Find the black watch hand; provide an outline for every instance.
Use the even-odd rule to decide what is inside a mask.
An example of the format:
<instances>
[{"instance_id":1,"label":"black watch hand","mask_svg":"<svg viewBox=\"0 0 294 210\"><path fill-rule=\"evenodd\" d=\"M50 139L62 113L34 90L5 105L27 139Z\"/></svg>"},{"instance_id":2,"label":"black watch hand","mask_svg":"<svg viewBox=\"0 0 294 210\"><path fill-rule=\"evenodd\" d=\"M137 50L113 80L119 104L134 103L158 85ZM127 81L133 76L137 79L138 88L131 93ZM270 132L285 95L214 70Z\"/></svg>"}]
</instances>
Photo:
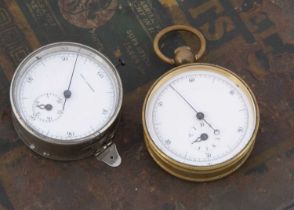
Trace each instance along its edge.
<instances>
[{"instance_id":1,"label":"black watch hand","mask_svg":"<svg viewBox=\"0 0 294 210\"><path fill-rule=\"evenodd\" d=\"M201 140L199 136L197 139L192 142L192 144L197 143L195 142L200 142Z\"/></svg>"},{"instance_id":2,"label":"black watch hand","mask_svg":"<svg viewBox=\"0 0 294 210\"><path fill-rule=\"evenodd\" d=\"M63 111L65 108L65 106L68 98L70 98L72 93L71 93L70 89L72 82L73 77L75 72L77 61L79 57L80 53L78 52L74 65L73 70L71 75L69 84L67 89L63 92L65 99L63 106Z\"/></svg>"},{"instance_id":3,"label":"black watch hand","mask_svg":"<svg viewBox=\"0 0 294 210\"><path fill-rule=\"evenodd\" d=\"M47 105L41 104L40 104L36 106L40 109L46 109L47 111L51 111L53 108L54 107L50 104L45 104Z\"/></svg>"},{"instance_id":4,"label":"black watch hand","mask_svg":"<svg viewBox=\"0 0 294 210\"><path fill-rule=\"evenodd\" d=\"M193 145L194 143L208 140L209 136L205 133L202 133L197 139L192 142Z\"/></svg>"},{"instance_id":5,"label":"black watch hand","mask_svg":"<svg viewBox=\"0 0 294 210\"><path fill-rule=\"evenodd\" d=\"M38 104L40 105L35 105L40 109L45 109L45 105L43 104Z\"/></svg>"},{"instance_id":6,"label":"black watch hand","mask_svg":"<svg viewBox=\"0 0 294 210\"><path fill-rule=\"evenodd\" d=\"M207 122L208 121L204 118L204 114L202 112L198 112L192 105L192 104L187 101L185 97L181 94L171 85L168 85L186 102L196 113L196 115L199 120L203 120L214 132L217 136L219 134L219 130L214 128L211 124Z\"/></svg>"}]
</instances>

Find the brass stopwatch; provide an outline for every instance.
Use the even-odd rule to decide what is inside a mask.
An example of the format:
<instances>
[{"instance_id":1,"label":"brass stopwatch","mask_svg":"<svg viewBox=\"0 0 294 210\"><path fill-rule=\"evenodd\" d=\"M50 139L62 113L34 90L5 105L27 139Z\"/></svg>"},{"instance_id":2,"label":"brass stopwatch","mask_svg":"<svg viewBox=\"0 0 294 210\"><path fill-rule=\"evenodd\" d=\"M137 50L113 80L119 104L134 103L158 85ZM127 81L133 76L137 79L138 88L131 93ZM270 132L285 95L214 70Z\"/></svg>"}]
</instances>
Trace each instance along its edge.
<instances>
[{"instance_id":1,"label":"brass stopwatch","mask_svg":"<svg viewBox=\"0 0 294 210\"><path fill-rule=\"evenodd\" d=\"M231 173L240 167L248 157L253 149L259 125L259 111L256 99L250 88L241 78L231 71L217 65L202 63L196 63L204 53L206 48L206 41L201 32L189 26L177 25L165 28L155 36L154 45L155 53L166 63L179 65L158 78L148 92L144 102L142 115L145 143L150 154L157 164L169 173L185 180L198 181L208 181L221 178ZM163 36L172 31L187 31L192 33L200 39L200 48L197 54L193 55L191 48L184 46L175 49L175 59L166 57L159 49L159 42Z\"/></svg>"}]
</instances>

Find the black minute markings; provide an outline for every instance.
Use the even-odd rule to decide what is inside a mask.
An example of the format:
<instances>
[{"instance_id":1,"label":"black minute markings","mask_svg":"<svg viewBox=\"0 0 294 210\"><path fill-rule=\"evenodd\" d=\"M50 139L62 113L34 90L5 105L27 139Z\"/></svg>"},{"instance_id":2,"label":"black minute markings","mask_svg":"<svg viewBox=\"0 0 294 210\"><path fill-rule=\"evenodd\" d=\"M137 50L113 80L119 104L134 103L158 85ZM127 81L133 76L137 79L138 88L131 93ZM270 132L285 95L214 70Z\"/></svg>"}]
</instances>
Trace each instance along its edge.
<instances>
[{"instance_id":1,"label":"black minute markings","mask_svg":"<svg viewBox=\"0 0 294 210\"><path fill-rule=\"evenodd\" d=\"M208 77L214 78L213 79L213 83L217 78L217 80L234 89L235 89L232 85L228 84L229 83L219 78L212 77L209 75L205 75ZM226 151L225 153L220 156L220 155L215 156L215 154L213 158L210 157L209 159L210 161L224 156L228 154ZM179 154L171 148L169 148L170 152L174 153L175 155L183 157L183 154ZM238 92L234 92L234 95L237 95L241 100L244 104L244 100L242 96ZM201 161L199 162L206 161L207 161L207 159L197 158L196 157L195 161ZM159 132L158 129L155 129L158 137L159 137L160 140L160 136L161 137L158 132ZM244 136L240 136L239 140L236 144L238 145L240 140L242 140ZM215 148L216 147L215 143L209 146ZM160 98L160 94L161 96L163 92L165 92L166 89L159 94L158 98ZM154 114L155 109L153 109L153 118L155 113ZM197 148L200 150L200 147ZM186 158L189 159L190 159L190 157ZM173 82L177 82L179 81L175 81ZM221 139L219 138L217 137L217 139ZM246 116L247 118L249 117L247 116ZM157 104L158 106L158 101ZM248 116L248 111L247 114ZM229 148L232 149L234 148ZM182 79L181 77L180 79ZM245 109L246 111L246 108ZM218 134L218 131L217 132ZM235 149L235 146L234 147Z\"/></svg>"}]
</instances>

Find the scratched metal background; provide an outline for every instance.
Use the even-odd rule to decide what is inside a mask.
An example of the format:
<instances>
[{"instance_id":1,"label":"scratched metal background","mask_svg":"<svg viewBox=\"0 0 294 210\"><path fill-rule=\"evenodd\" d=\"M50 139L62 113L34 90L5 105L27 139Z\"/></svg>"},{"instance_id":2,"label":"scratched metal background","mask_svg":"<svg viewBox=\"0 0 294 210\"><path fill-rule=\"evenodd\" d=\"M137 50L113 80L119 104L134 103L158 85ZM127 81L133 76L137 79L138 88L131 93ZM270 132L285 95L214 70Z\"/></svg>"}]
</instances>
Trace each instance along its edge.
<instances>
[{"instance_id":1,"label":"scratched metal background","mask_svg":"<svg viewBox=\"0 0 294 210\"><path fill-rule=\"evenodd\" d=\"M21 209L36 210L53 209L150 210L195 210L199 209L214 210L238 210L294 210L294 0L288 0L59 0L0 0L0 209ZM261 127L254 152L244 166L234 174L224 179L210 183L191 183L174 178L160 169L149 156L143 142L140 113L144 96L153 80L171 67L162 63L154 54L151 47L153 37L160 29L174 23L184 23L200 28L208 40L208 50L202 61L222 65L241 75L252 87L259 101L261 112ZM17 65L28 53L44 44L63 40L80 42L91 46L103 52L115 63L120 56L124 57L128 65L119 69L125 88L123 120L117 135L116 140L124 162L119 168L113 169L91 158L79 161L65 163L44 159L30 152L18 138L11 124L10 109L8 93L10 80ZM169 51L177 42L169 41L165 50ZM191 39L183 35L183 40L191 43Z\"/></svg>"}]
</instances>

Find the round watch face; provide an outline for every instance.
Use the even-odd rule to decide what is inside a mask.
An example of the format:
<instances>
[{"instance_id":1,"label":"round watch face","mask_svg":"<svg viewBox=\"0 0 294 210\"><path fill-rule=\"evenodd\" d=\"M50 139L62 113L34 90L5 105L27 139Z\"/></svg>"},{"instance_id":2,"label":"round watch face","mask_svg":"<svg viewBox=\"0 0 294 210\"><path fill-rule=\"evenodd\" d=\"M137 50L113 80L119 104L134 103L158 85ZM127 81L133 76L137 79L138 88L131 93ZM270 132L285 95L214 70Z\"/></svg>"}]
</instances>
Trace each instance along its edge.
<instances>
[{"instance_id":1,"label":"round watch face","mask_svg":"<svg viewBox=\"0 0 294 210\"><path fill-rule=\"evenodd\" d=\"M66 142L75 141L80 141L94 135L99 135L117 115L121 105L121 82L117 74L114 66L100 53L86 46L74 43L56 43L41 48L28 56L18 68L13 80L11 88L11 101L14 113L20 122L32 133L38 137Z\"/></svg>"},{"instance_id":2,"label":"round watch face","mask_svg":"<svg viewBox=\"0 0 294 210\"><path fill-rule=\"evenodd\" d=\"M244 83L231 73L216 66L202 65L198 64L181 67L176 70L169 73L157 82L151 91L145 107L145 123L148 134L157 148L166 156L178 162L193 166L209 166L219 164L227 161L233 158L240 153L248 144L251 140L256 127L256 110L253 97Z\"/></svg>"}]
</instances>

